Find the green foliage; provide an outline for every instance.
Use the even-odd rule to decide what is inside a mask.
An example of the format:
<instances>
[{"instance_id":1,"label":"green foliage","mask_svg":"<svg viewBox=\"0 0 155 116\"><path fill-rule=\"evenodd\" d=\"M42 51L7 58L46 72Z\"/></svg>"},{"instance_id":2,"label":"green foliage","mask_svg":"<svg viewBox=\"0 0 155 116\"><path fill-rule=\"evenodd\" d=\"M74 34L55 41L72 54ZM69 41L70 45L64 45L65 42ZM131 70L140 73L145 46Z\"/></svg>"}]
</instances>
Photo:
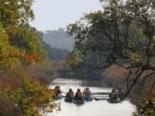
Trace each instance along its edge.
<instances>
[{"instance_id":1,"label":"green foliage","mask_svg":"<svg viewBox=\"0 0 155 116\"><path fill-rule=\"evenodd\" d=\"M42 42L42 46L45 50L46 52L46 56L48 60L55 61L64 61L67 57L69 53L70 52L66 49L62 49L51 47L48 43L44 42Z\"/></svg>"},{"instance_id":2,"label":"green foliage","mask_svg":"<svg viewBox=\"0 0 155 116\"><path fill-rule=\"evenodd\" d=\"M2 64L0 68L8 69L13 67L13 65L28 62L32 63L40 61L45 55L45 53L41 45L42 41L42 37L40 33L35 29L29 26L29 20L34 18L32 8L31 10L31 6L33 2L32 0L25 0L27 1L19 0L11 0L13 1L7 0L8 1L1 0L0 3L0 63Z\"/></svg>"},{"instance_id":3,"label":"green foliage","mask_svg":"<svg viewBox=\"0 0 155 116\"><path fill-rule=\"evenodd\" d=\"M153 6L155 1L147 0L131 0L124 2L120 0L108 0L104 6L104 10L100 10L96 12L88 14L80 21L75 23L68 26L68 33L75 36L75 47L74 51L80 51L80 55L81 59L84 59L84 56L90 55L91 52L99 52L101 53L97 56L101 58L95 63L93 68L105 68L110 66L114 64L133 66L141 68L146 66L151 65L152 61L151 61L155 56L154 51L154 47L153 47L155 43L153 41L155 25L154 24L154 12L155 10Z\"/></svg>"},{"instance_id":4,"label":"green foliage","mask_svg":"<svg viewBox=\"0 0 155 116\"><path fill-rule=\"evenodd\" d=\"M16 68L17 65L20 65L19 59L14 57L13 58L11 57L6 57L8 58L4 58L3 61L1 61L0 69L3 71L7 70L11 70L10 71Z\"/></svg>"},{"instance_id":5,"label":"green foliage","mask_svg":"<svg viewBox=\"0 0 155 116\"><path fill-rule=\"evenodd\" d=\"M35 28L27 27L20 27L19 29L12 39L11 44L16 47L22 51L25 51L27 55L28 54L37 54L39 56L44 56L45 54L43 49L41 45L42 43L42 37L40 33L41 32L36 31L36 29Z\"/></svg>"},{"instance_id":6,"label":"green foliage","mask_svg":"<svg viewBox=\"0 0 155 116\"><path fill-rule=\"evenodd\" d=\"M29 21L34 18L32 9L31 8L33 0L0 0L0 72L4 72L6 74L0 74L0 115L3 116L38 116L41 110L46 110L47 108L52 111L56 105L53 99L53 92L44 85L33 79L24 71L20 70L17 71L16 68L17 67L27 63L32 63L39 62L45 56L45 52L42 48L42 37L40 33L29 25Z\"/></svg>"},{"instance_id":7,"label":"green foliage","mask_svg":"<svg viewBox=\"0 0 155 116\"><path fill-rule=\"evenodd\" d=\"M0 25L0 53L3 54L7 51L10 47L7 34L6 33L4 29L3 30L1 23Z\"/></svg>"},{"instance_id":8,"label":"green foliage","mask_svg":"<svg viewBox=\"0 0 155 116\"><path fill-rule=\"evenodd\" d=\"M142 61L143 59L139 54L133 53L132 55L131 53L130 60L131 64L136 65L138 66Z\"/></svg>"},{"instance_id":9,"label":"green foliage","mask_svg":"<svg viewBox=\"0 0 155 116\"><path fill-rule=\"evenodd\" d=\"M18 52L19 50L17 48L10 46L9 42L8 37L5 31L2 27L2 25L0 25L0 65L1 63L0 67L1 71L2 69L6 69L10 67L11 69L14 64L18 64L20 62L16 59L18 58L12 58L7 56L11 55L9 54L13 52Z\"/></svg>"},{"instance_id":10,"label":"green foliage","mask_svg":"<svg viewBox=\"0 0 155 116\"><path fill-rule=\"evenodd\" d=\"M80 59L81 55L80 57L80 51L76 50L76 51L71 52L69 56L66 60L67 64L68 64L73 68L80 64L81 60Z\"/></svg>"},{"instance_id":11,"label":"green foliage","mask_svg":"<svg viewBox=\"0 0 155 116\"><path fill-rule=\"evenodd\" d=\"M155 114L155 109L154 105L155 105L154 100L152 104L152 101L146 101L144 104L143 108L140 109L140 113L144 115L145 116L154 116Z\"/></svg>"},{"instance_id":12,"label":"green foliage","mask_svg":"<svg viewBox=\"0 0 155 116\"><path fill-rule=\"evenodd\" d=\"M152 75L155 71L155 43L154 39L155 33L155 0L105 0L107 1L101 0L105 3L103 3L103 10L101 10L85 15L81 20L69 25L68 28L68 33L75 36L75 47L73 51L70 55L68 59L68 63L70 67L74 69L76 68L78 69L82 67L88 67L92 69L106 69L113 65L117 65L123 68L128 71L127 77L127 78L131 80L124 96L126 97L131 91L135 85L141 86L143 85L138 85L138 81L143 80L144 84L149 78L153 80ZM94 56L95 54L98 60L93 60ZM148 86L150 87L152 83ZM91 60L91 62L87 62Z\"/></svg>"},{"instance_id":13,"label":"green foliage","mask_svg":"<svg viewBox=\"0 0 155 116\"><path fill-rule=\"evenodd\" d=\"M153 99L151 100L147 100L143 103L142 107L139 108L139 111L138 111L141 116L154 116L155 114L155 100ZM133 115L136 116L140 116L138 114L134 113Z\"/></svg>"},{"instance_id":14,"label":"green foliage","mask_svg":"<svg viewBox=\"0 0 155 116\"><path fill-rule=\"evenodd\" d=\"M22 24L23 26L23 24L27 24L30 19L33 19L34 15L33 14L33 10L32 12L31 6L33 2L33 0L10 0L12 1L8 0L1 0L0 3L0 23L1 21L4 27L13 26L18 26Z\"/></svg>"}]
</instances>

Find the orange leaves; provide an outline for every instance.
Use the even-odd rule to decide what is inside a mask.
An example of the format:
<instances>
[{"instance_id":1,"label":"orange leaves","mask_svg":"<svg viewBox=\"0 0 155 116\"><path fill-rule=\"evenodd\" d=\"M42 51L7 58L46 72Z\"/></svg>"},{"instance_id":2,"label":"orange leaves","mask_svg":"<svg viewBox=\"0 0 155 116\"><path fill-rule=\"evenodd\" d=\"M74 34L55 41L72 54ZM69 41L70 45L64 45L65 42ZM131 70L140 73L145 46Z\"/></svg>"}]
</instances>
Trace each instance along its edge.
<instances>
[{"instance_id":1,"label":"orange leaves","mask_svg":"<svg viewBox=\"0 0 155 116\"><path fill-rule=\"evenodd\" d=\"M25 55L25 60L28 62L33 63L40 60L40 57L36 54L27 54L29 55Z\"/></svg>"},{"instance_id":2,"label":"orange leaves","mask_svg":"<svg viewBox=\"0 0 155 116\"><path fill-rule=\"evenodd\" d=\"M38 62L40 59L39 55L35 54L27 54L23 52L17 51L12 51L7 53L1 54L0 55L1 60L5 59L3 58L8 58L13 57L21 59L25 61L25 62L32 63Z\"/></svg>"}]
</instances>

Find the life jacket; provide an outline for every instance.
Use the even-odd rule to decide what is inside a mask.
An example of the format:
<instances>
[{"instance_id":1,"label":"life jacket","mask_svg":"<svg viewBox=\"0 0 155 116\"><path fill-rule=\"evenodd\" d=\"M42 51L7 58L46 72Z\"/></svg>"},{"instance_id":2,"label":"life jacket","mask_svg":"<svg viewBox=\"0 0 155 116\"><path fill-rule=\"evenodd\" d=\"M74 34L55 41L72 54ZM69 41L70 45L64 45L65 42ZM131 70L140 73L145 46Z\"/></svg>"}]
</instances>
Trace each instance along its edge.
<instances>
[{"instance_id":1,"label":"life jacket","mask_svg":"<svg viewBox=\"0 0 155 116\"><path fill-rule=\"evenodd\" d=\"M54 89L54 92L57 97L61 92L61 90L59 89Z\"/></svg>"},{"instance_id":2,"label":"life jacket","mask_svg":"<svg viewBox=\"0 0 155 116\"><path fill-rule=\"evenodd\" d=\"M90 96L91 94L91 92L89 91L84 91L84 96Z\"/></svg>"},{"instance_id":3,"label":"life jacket","mask_svg":"<svg viewBox=\"0 0 155 116\"><path fill-rule=\"evenodd\" d=\"M79 98L83 96L81 92L77 92L75 96L75 97L79 97Z\"/></svg>"},{"instance_id":4,"label":"life jacket","mask_svg":"<svg viewBox=\"0 0 155 116\"><path fill-rule=\"evenodd\" d=\"M66 97L73 98L74 97L74 93L72 92L68 92L66 96Z\"/></svg>"}]
</instances>

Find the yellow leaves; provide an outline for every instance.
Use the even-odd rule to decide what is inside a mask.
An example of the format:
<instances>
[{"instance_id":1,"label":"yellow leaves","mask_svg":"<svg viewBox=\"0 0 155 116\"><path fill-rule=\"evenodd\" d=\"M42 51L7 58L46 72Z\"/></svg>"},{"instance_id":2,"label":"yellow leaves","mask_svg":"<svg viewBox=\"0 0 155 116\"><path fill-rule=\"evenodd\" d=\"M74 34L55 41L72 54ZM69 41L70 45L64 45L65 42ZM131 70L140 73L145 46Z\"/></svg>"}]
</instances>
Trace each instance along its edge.
<instances>
[{"instance_id":1,"label":"yellow leaves","mask_svg":"<svg viewBox=\"0 0 155 116\"><path fill-rule=\"evenodd\" d=\"M12 37L13 36L19 31L17 27L15 26L7 26L6 30L8 35Z\"/></svg>"},{"instance_id":2,"label":"yellow leaves","mask_svg":"<svg viewBox=\"0 0 155 116\"><path fill-rule=\"evenodd\" d=\"M34 53L28 54L23 50L18 49L20 48L14 47L11 45L10 44L8 37L8 36L5 31L2 27L1 23L0 26L0 59L1 69L3 65L5 69L13 67L13 65L18 64L19 64L20 60L22 59L22 60L27 62L30 63L38 62L40 60L40 56ZM16 33L17 29L16 27L11 27L13 28L8 28L10 29L6 31L15 31L13 32L7 32L10 33Z\"/></svg>"},{"instance_id":3,"label":"yellow leaves","mask_svg":"<svg viewBox=\"0 0 155 116\"><path fill-rule=\"evenodd\" d=\"M24 86L23 84L24 91L24 95L28 97L29 98L29 102L31 102L31 104L33 107L33 108L37 110L37 109L41 108L43 109L49 106L49 105L53 105L53 109L55 105L55 104L52 98L53 98L53 94L50 89L47 89L46 86L41 85L39 82L29 79L26 78L23 80L24 84L23 82Z\"/></svg>"},{"instance_id":4,"label":"yellow leaves","mask_svg":"<svg viewBox=\"0 0 155 116\"><path fill-rule=\"evenodd\" d=\"M17 67L20 63L18 59L16 58L8 58L6 59L2 59L4 60L0 62L0 68L4 70L10 70L10 71L14 69L15 67L16 69L16 65Z\"/></svg>"},{"instance_id":5,"label":"yellow leaves","mask_svg":"<svg viewBox=\"0 0 155 116\"><path fill-rule=\"evenodd\" d=\"M43 56L43 51L40 44L41 38L40 33L35 30L35 29L30 27L27 22L29 18L33 18L33 16L30 16L33 14L31 8L31 0L26 1L12 0L14 1L6 0L2 0L4 1L0 1L0 14L2 15L0 18L0 65L2 69L2 65L8 67L9 70L9 67L7 66L15 65L19 63L32 63L40 61L40 60ZM20 24L25 22L27 25L25 26ZM23 15L23 17L20 17L20 15Z\"/></svg>"},{"instance_id":6,"label":"yellow leaves","mask_svg":"<svg viewBox=\"0 0 155 116\"><path fill-rule=\"evenodd\" d=\"M136 53L132 53L130 57L130 62L133 64L138 65L136 64L141 64L143 60L143 58L140 54Z\"/></svg>"}]
</instances>

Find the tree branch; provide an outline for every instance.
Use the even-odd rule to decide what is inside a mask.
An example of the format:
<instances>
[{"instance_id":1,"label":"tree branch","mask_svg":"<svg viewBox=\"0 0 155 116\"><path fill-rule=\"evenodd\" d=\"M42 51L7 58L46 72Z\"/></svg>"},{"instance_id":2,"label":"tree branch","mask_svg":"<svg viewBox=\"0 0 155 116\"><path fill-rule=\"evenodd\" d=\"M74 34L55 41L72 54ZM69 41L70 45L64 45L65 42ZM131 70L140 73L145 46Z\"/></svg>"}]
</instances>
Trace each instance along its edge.
<instances>
[{"instance_id":1,"label":"tree branch","mask_svg":"<svg viewBox=\"0 0 155 116\"><path fill-rule=\"evenodd\" d=\"M130 92L136 84L139 79L140 78L144 71L145 70L142 70L138 73L140 74L136 74L138 75L133 79L133 82L128 89L122 99L122 100L126 98L129 94Z\"/></svg>"}]
</instances>

